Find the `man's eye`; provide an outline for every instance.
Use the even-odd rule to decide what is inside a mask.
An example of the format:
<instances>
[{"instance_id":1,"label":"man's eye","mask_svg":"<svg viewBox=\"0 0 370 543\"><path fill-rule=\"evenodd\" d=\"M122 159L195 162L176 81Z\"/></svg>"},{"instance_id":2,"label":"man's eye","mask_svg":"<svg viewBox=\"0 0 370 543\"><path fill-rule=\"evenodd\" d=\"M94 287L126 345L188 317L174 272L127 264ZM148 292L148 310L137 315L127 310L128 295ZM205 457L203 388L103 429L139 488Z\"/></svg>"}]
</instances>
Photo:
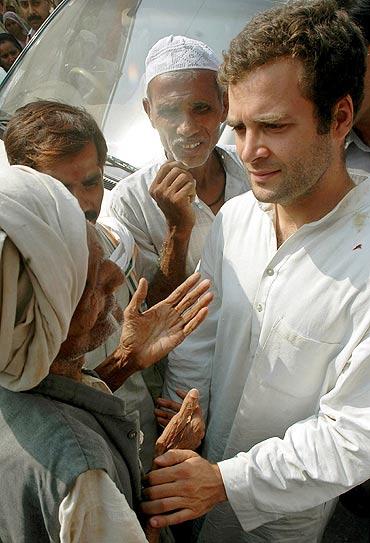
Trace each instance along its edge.
<instances>
[{"instance_id":1,"label":"man's eye","mask_svg":"<svg viewBox=\"0 0 370 543\"><path fill-rule=\"evenodd\" d=\"M245 131L245 126L243 125L237 125L232 127L232 131L236 132L237 134L242 133Z\"/></svg>"},{"instance_id":2,"label":"man's eye","mask_svg":"<svg viewBox=\"0 0 370 543\"><path fill-rule=\"evenodd\" d=\"M281 130L287 126L286 124L278 123L268 123L264 125L266 129L270 130L275 131Z\"/></svg>"},{"instance_id":3,"label":"man's eye","mask_svg":"<svg viewBox=\"0 0 370 543\"><path fill-rule=\"evenodd\" d=\"M201 104L203 105L198 105L194 107L194 111L197 112L206 112L210 110L210 106L207 104Z\"/></svg>"}]
</instances>

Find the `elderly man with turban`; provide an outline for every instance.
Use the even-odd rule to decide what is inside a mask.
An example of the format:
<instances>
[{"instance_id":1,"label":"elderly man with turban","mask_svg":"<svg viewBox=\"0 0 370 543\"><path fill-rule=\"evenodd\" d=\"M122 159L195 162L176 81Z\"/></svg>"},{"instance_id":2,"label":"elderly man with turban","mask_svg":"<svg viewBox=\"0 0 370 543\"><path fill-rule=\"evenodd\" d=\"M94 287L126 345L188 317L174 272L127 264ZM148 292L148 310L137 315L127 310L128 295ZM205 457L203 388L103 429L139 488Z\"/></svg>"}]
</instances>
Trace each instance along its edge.
<instances>
[{"instance_id":1,"label":"elderly man with turban","mask_svg":"<svg viewBox=\"0 0 370 543\"><path fill-rule=\"evenodd\" d=\"M27 167L13 166L0 173L0 387L0 473L2 484L0 503L0 540L10 542L88 541L93 542L146 542L145 536L132 510L140 498L140 471L138 458L139 428L136 412L127 414L124 401L111 395L107 383L113 391L132 373L153 363L177 344L203 320L211 294L202 295L208 287L207 281L194 288L197 276L191 277L164 301L143 313L138 312L146 293L146 281L142 280L126 311L120 346L93 372L83 371L84 354L102 342L123 317L112 292L122 281L122 274L114 263L105 259L93 226L87 224L75 198L58 182Z\"/></svg>"},{"instance_id":2,"label":"elderly man with turban","mask_svg":"<svg viewBox=\"0 0 370 543\"><path fill-rule=\"evenodd\" d=\"M120 182L112 194L111 213L131 231L140 250L137 265L137 272L152 282L149 299L152 303L161 299L193 272L199 260L205 239L217 213L225 201L246 191L248 187L245 174L233 146L218 145L221 125L225 120L228 108L226 95L217 82L218 59L213 51L204 43L184 36L169 36L159 40L150 50L146 59L146 96L142 103L153 127L158 131L164 151L155 163L141 169Z\"/></svg>"}]
</instances>

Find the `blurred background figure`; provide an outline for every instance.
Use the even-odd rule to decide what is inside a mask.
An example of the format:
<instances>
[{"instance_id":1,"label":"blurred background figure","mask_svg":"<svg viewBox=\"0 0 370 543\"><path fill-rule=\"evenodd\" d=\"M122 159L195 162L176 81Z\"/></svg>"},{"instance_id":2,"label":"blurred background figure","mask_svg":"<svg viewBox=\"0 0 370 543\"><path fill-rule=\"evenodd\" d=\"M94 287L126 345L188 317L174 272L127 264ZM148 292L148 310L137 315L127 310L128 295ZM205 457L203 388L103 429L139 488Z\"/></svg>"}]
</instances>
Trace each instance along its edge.
<instances>
[{"instance_id":1,"label":"blurred background figure","mask_svg":"<svg viewBox=\"0 0 370 543\"><path fill-rule=\"evenodd\" d=\"M0 66L7 72L15 61L18 56L22 50L22 48L16 39L11 34L5 33L0 33Z\"/></svg>"},{"instance_id":2,"label":"blurred background figure","mask_svg":"<svg viewBox=\"0 0 370 543\"><path fill-rule=\"evenodd\" d=\"M16 13L12 11L8 11L3 14L3 23L6 31L14 37L22 48L23 49L27 42L27 37L30 29L26 22Z\"/></svg>"},{"instance_id":3,"label":"blurred background figure","mask_svg":"<svg viewBox=\"0 0 370 543\"><path fill-rule=\"evenodd\" d=\"M47 18L54 8L54 2L51 0L19 0L19 13L21 16L31 28L30 32L29 30L27 41L29 41Z\"/></svg>"},{"instance_id":4,"label":"blurred background figure","mask_svg":"<svg viewBox=\"0 0 370 543\"><path fill-rule=\"evenodd\" d=\"M16 13L18 13L19 9L19 6L17 0L4 0L3 5L4 6L3 13L5 13L9 11Z\"/></svg>"}]
</instances>

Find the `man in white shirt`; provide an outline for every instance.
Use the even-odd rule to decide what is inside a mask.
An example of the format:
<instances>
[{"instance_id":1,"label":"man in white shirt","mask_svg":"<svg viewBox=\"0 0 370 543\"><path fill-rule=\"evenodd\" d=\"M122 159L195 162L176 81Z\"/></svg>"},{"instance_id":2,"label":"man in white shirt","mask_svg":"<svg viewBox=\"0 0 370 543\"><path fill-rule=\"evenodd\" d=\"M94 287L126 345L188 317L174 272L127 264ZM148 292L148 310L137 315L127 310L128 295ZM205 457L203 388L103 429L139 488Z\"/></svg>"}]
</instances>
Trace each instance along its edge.
<instances>
[{"instance_id":1,"label":"man in white shirt","mask_svg":"<svg viewBox=\"0 0 370 543\"><path fill-rule=\"evenodd\" d=\"M357 169L370 174L370 69L368 65L367 66L365 77L364 94L364 98L360 109L355 120L354 126L347 139L346 152L347 167ZM368 56L370 53L370 4L369 0L355 0L347 11L351 17L361 29L367 46Z\"/></svg>"},{"instance_id":2,"label":"man in white shirt","mask_svg":"<svg viewBox=\"0 0 370 543\"><path fill-rule=\"evenodd\" d=\"M151 281L148 301L152 303L164 297L194 270L199 260L204 242L216 214L225 201L246 191L248 187L245 174L233 146L217 146L221 124L227 116L227 97L217 82L217 71L219 62L214 52L205 43L182 36L168 36L160 40L151 48L146 59L146 97L143 102L144 108L153 126L159 133L165 153L156 163L144 168L124 179L112 192L111 212L117 220L123 222L132 233L139 248L137 263L137 272Z\"/></svg>"},{"instance_id":3,"label":"man in white shirt","mask_svg":"<svg viewBox=\"0 0 370 543\"><path fill-rule=\"evenodd\" d=\"M370 287L369 276L370 248L370 178L349 176L344 161L345 140L361 102L365 69L366 49L360 32L344 12L336 12L334 3L323 1L291 3L257 16L231 43L220 72L220 80L229 87L229 123L235 131L238 153L250 177L252 191L233 199L219 211L202 255L200 272L214 284L215 300L206 321L197 332L170 356L165 386L167 394L174 400L176 387L198 383L208 423L203 452L207 460L189 452L170 451L155 461L160 468L149 475L148 501L143 506L155 526L184 521L207 513L198 539L203 542L275 542L306 543L319 542L338 495L370 477Z\"/></svg>"}]
</instances>

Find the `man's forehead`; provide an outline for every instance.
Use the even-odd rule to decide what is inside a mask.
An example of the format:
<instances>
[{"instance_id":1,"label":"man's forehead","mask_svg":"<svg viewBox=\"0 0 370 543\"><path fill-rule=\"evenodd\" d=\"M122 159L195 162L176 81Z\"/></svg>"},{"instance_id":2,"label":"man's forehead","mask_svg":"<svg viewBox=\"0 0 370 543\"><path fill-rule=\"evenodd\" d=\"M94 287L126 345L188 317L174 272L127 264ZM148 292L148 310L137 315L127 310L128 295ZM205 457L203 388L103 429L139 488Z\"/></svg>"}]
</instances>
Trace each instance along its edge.
<instances>
[{"instance_id":1,"label":"man's forehead","mask_svg":"<svg viewBox=\"0 0 370 543\"><path fill-rule=\"evenodd\" d=\"M183 71L170 72L156 76L150 83L148 89L148 93L151 99L156 103L165 103L172 99L174 101L183 95L187 97L194 95L194 97L199 94L203 95L205 100L207 98L213 99L214 95L217 95L217 83L216 72L209 70L181 70Z\"/></svg>"},{"instance_id":2,"label":"man's forehead","mask_svg":"<svg viewBox=\"0 0 370 543\"><path fill-rule=\"evenodd\" d=\"M248 112L264 121L269 122L280 120L290 115L293 107L294 109L303 101L307 101L301 91L301 81L303 70L301 62L290 59L280 59L259 67L247 73L243 79L229 86L228 90L229 100L229 110L228 121L232 122L242 114Z\"/></svg>"}]
</instances>

